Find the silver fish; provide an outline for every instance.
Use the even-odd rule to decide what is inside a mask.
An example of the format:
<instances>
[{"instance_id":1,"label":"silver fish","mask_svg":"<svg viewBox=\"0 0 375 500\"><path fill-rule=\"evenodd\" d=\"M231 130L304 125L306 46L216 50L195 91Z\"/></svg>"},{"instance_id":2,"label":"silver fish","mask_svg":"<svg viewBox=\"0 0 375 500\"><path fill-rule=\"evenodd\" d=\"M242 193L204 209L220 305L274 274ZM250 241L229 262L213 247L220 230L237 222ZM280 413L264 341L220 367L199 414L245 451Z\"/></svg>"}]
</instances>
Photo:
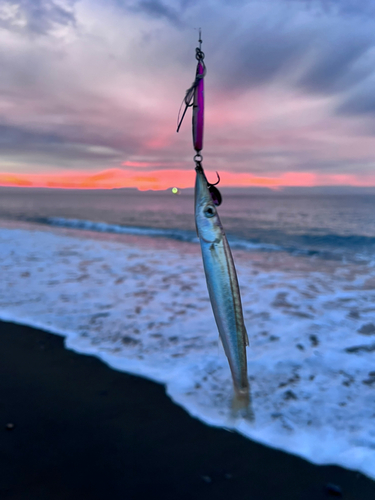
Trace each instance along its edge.
<instances>
[{"instance_id":1,"label":"silver fish","mask_svg":"<svg viewBox=\"0 0 375 500\"><path fill-rule=\"evenodd\" d=\"M204 268L210 300L212 305L214 315L226 356L227 356L232 376L234 388L233 409L236 413L241 410L246 410L248 416L252 417L252 412L250 404L250 392L247 374L247 366L246 347L249 343L243 317L240 292L235 267L229 245L216 208L208 189L208 183L203 170L201 166L196 166L195 200L195 217L197 233L200 241Z\"/></svg>"}]
</instances>

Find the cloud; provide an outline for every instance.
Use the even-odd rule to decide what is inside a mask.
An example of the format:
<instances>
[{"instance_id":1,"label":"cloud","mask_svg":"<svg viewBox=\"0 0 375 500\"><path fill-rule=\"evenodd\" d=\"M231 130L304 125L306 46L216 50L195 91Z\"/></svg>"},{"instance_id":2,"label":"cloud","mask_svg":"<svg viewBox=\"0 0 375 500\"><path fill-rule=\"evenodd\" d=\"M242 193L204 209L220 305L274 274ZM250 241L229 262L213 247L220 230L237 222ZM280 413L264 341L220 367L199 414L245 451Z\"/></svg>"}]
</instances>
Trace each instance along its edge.
<instances>
[{"instance_id":1,"label":"cloud","mask_svg":"<svg viewBox=\"0 0 375 500\"><path fill-rule=\"evenodd\" d=\"M205 162L214 169L258 175L279 175L288 171L307 173L312 172L369 171L375 151L370 142L375 128L370 122L375 110L375 98L372 89L374 61L375 22L364 14L370 3L360 9L348 0L338 4L332 0L325 9L324 2L295 0L241 1L226 2L219 0L186 1L150 0L131 1L67 0L0 2L0 17L8 29L0 29L0 169L9 172L32 170L101 170L125 167L131 171L151 172L155 170L191 169L193 152L189 116L179 134L174 133L179 103L194 77L195 65L194 53L198 36L197 27L203 27L203 46L207 61L206 96ZM355 115L365 115L370 123L361 129Z\"/></svg>"},{"instance_id":2,"label":"cloud","mask_svg":"<svg viewBox=\"0 0 375 500\"><path fill-rule=\"evenodd\" d=\"M76 0L1 0L0 5L0 27L11 30L28 32L32 34L45 35L58 25L75 25L75 17L72 8Z\"/></svg>"},{"instance_id":3,"label":"cloud","mask_svg":"<svg viewBox=\"0 0 375 500\"><path fill-rule=\"evenodd\" d=\"M107 147L80 142L78 137L73 140L68 140L62 135L50 132L46 133L38 132L11 126L0 125L0 155L5 169L8 165L17 166L17 171L24 171L31 167L39 170L50 169L61 167L72 169L79 167L82 168L100 168L103 164L108 165L114 161L118 162L122 157L121 152L115 150Z\"/></svg>"},{"instance_id":4,"label":"cloud","mask_svg":"<svg viewBox=\"0 0 375 500\"><path fill-rule=\"evenodd\" d=\"M370 0L360 0L362 1L354 0L289 0L293 2L296 1L300 2L304 4L310 8L319 9L323 12L331 15L338 14L352 16L366 16L374 12L375 8L374 3Z\"/></svg>"},{"instance_id":5,"label":"cloud","mask_svg":"<svg viewBox=\"0 0 375 500\"><path fill-rule=\"evenodd\" d=\"M214 55L215 71L220 72L221 81L226 90L245 91L252 87L279 82L310 93L318 93L335 94L355 86L373 72L374 60L371 65L366 59L370 50L375 45L374 22L364 15L365 10L356 9L357 15L351 17L343 13L341 7L334 9L335 2L328 2L332 9L323 9L324 2L312 1L285 0L281 1L259 2L255 1L242 4L238 9L238 19L234 20L232 13L219 19L215 24L221 39L217 42L218 49Z\"/></svg>"},{"instance_id":6,"label":"cloud","mask_svg":"<svg viewBox=\"0 0 375 500\"><path fill-rule=\"evenodd\" d=\"M359 82L366 78L371 72L372 68L359 65L359 61L374 44L374 39L368 36L362 34L352 39L348 39L344 33L340 33L332 37L331 41L325 40L325 47L320 46L310 66L298 82L298 85L310 92L319 93L337 93L349 88L353 87Z\"/></svg>"},{"instance_id":7,"label":"cloud","mask_svg":"<svg viewBox=\"0 0 375 500\"><path fill-rule=\"evenodd\" d=\"M182 22L181 18L177 9L159 0L141 0L133 4L128 7L135 12L145 13L147 15L156 18L166 19L173 24L180 26Z\"/></svg>"},{"instance_id":8,"label":"cloud","mask_svg":"<svg viewBox=\"0 0 375 500\"><path fill-rule=\"evenodd\" d=\"M350 116L360 116L363 118L375 118L375 77L373 76L366 81L359 85L349 93L343 97L336 109L337 115ZM362 123L362 129L367 124L369 130L374 133L375 128L375 123Z\"/></svg>"},{"instance_id":9,"label":"cloud","mask_svg":"<svg viewBox=\"0 0 375 500\"><path fill-rule=\"evenodd\" d=\"M276 30L271 32L267 29L263 30L257 26L253 27L249 27L249 34L243 37L239 37L238 43L230 45L230 53L224 56L225 63L217 70L220 72L221 80L228 90L247 90L252 87L258 86L274 80L287 71L288 67L297 65L308 48L310 43L308 37L300 36L299 32L284 34L283 31Z\"/></svg>"}]
</instances>

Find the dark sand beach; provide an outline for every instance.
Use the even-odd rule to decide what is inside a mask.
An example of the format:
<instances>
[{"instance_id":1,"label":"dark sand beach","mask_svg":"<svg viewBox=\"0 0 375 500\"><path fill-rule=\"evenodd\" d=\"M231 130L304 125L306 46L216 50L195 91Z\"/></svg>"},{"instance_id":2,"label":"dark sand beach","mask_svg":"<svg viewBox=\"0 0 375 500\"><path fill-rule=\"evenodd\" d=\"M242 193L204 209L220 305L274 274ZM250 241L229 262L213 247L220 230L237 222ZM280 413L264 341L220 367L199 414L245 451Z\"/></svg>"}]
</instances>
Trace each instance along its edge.
<instances>
[{"instance_id":1,"label":"dark sand beach","mask_svg":"<svg viewBox=\"0 0 375 500\"><path fill-rule=\"evenodd\" d=\"M294 456L257 444L237 434L209 427L191 417L167 397L162 386L147 380L115 371L94 357L81 355L65 349L63 338L28 327L2 322L0 328L0 498L26 500L112 500L153 498L174 499L315 500L340 497L349 500L373 500L375 496L375 482L358 473L333 466L316 466ZM328 483L340 487L341 494L332 487L327 487Z\"/></svg>"}]
</instances>

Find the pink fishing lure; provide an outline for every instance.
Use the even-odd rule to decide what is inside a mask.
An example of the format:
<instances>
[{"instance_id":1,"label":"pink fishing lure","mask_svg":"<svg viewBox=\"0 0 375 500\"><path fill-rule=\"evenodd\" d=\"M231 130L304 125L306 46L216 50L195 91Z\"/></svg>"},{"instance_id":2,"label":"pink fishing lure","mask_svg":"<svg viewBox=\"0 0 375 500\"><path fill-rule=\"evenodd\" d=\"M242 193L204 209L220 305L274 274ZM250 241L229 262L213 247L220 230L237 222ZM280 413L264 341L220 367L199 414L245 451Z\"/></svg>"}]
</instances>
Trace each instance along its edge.
<instances>
[{"instance_id":1,"label":"pink fishing lure","mask_svg":"<svg viewBox=\"0 0 375 500\"><path fill-rule=\"evenodd\" d=\"M199 60L197 67L196 79L200 78L194 91L193 112L192 124L194 148L198 154L203 148L203 140L204 118L204 77L198 77L205 74L205 68Z\"/></svg>"}]
</instances>

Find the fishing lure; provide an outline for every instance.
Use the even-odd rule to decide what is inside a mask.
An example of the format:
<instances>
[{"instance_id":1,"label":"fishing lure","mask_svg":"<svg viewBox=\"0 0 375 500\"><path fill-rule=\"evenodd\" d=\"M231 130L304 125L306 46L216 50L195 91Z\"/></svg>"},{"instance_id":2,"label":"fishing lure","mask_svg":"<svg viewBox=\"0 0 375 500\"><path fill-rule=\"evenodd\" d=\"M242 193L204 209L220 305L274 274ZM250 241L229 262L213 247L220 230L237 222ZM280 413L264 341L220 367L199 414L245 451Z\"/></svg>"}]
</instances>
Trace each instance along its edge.
<instances>
[{"instance_id":1,"label":"fishing lure","mask_svg":"<svg viewBox=\"0 0 375 500\"><path fill-rule=\"evenodd\" d=\"M199 47L196 48L196 54L197 64L195 80L189 89L187 90L179 111L177 130L178 133L181 126L188 108L193 106L192 121L193 146L196 152L194 159L196 166L200 166L203 159L201 152L203 148L204 122L204 78L206 75L206 67L204 61L205 55L201 49L202 40L201 37L201 30L199 30ZM220 192L215 186L219 184L220 180L219 174L217 174L218 179L216 183L206 183L213 201L216 206L220 206L222 202L222 197ZM180 119L181 109L184 103L185 108Z\"/></svg>"}]
</instances>

